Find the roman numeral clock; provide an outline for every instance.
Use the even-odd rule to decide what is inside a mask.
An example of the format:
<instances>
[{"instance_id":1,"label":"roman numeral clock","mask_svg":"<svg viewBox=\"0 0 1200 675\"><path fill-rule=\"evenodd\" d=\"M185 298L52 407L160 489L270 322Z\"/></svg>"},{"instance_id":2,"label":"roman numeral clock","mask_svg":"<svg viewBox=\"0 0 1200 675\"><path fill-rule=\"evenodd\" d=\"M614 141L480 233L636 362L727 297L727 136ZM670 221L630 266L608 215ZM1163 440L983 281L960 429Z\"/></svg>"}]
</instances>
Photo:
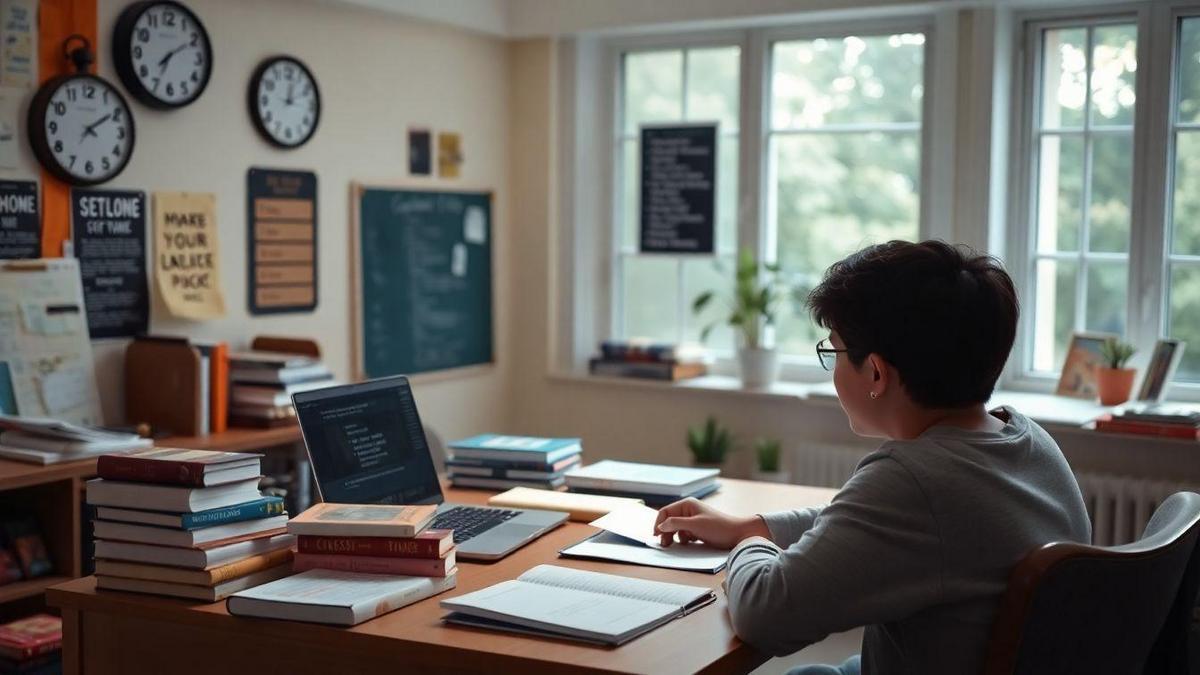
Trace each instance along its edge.
<instances>
[{"instance_id":1,"label":"roman numeral clock","mask_svg":"<svg viewBox=\"0 0 1200 675\"><path fill-rule=\"evenodd\" d=\"M94 60L89 41L79 35L73 35L63 42L64 56L72 62L76 72L50 79L39 88L30 105L27 117L27 132L31 147L37 159L48 172L66 183L81 186L91 186L111 180L123 170L130 159L134 146L134 121L125 99L113 84L88 72Z\"/></svg>"}]
</instances>

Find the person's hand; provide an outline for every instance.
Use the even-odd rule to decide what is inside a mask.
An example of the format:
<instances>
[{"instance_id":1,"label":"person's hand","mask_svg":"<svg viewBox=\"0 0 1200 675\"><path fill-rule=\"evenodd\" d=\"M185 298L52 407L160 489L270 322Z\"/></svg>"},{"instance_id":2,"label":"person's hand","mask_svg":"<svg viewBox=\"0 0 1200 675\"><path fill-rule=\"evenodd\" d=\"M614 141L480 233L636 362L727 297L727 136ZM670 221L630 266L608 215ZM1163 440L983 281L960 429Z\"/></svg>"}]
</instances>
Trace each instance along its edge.
<instances>
[{"instance_id":1,"label":"person's hand","mask_svg":"<svg viewBox=\"0 0 1200 675\"><path fill-rule=\"evenodd\" d=\"M747 518L736 517L723 512L694 498L688 498L669 505L659 510L656 520L654 533L659 535L662 546L670 546L677 538L680 543L702 542L717 548L730 549L744 539L753 536L770 537L770 533L762 519L758 515Z\"/></svg>"}]
</instances>

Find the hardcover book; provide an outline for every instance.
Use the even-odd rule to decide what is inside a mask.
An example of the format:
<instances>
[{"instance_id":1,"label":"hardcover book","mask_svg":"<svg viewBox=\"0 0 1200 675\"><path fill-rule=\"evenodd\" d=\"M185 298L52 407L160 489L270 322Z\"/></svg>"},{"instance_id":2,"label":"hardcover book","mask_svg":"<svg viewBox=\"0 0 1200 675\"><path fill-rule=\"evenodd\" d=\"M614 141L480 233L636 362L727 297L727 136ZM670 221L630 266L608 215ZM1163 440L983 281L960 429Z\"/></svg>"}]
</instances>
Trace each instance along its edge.
<instances>
[{"instance_id":1,"label":"hardcover book","mask_svg":"<svg viewBox=\"0 0 1200 675\"><path fill-rule=\"evenodd\" d=\"M229 564L249 557L292 547L295 538L287 533L242 541L210 549L197 549L101 540L95 542L95 558L181 567L196 570L204 570Z\"/></svg>"},{"instance_id":2,"label":"hardcover book","mask_svg":"<svg viewBox=\"0 0 1200 675\"><path fill-rule=\"evenodd\" d=\"M227 609L232 615L294 620L348 626L354 625L454 588L456 584L456 572L442 578L377 575L314 569L234 594L227 601Z\"/></svg>"},{"instance_id":3,"label":"hardcover book","mask_svg":"<svg viewBox=\"0 0 1200 675\"><path fill-rule=\"evenodd\" d=\"M24 660L61 649L62 639L61 618L47 614L37 614L0 626L0 655L16 661Z\"/></svg>"},{"instance_id":4,"label":"hardcover book","mask_svg":"<svg viewBox=\"0 0 1200 675\"><path fill-rule=\"evenodd\" d=\"M259 555L255 555L220 566L199 570L105 559L98 559L95 563L95 573L99 575L199 586L213 586L236 578L243 577L267 569L290 563L293 557L291 549L284 548Z\"/></svg>"},{"instance_id":5,"label":"hardcover book","mask_svg":"<svg viewBox=\"0 0 1200 675\"><path fill-rule=\"evenodd\" d=\"M301 535L297 537L297 550L302 553L408 558L441 558L453 547L453 530L427 529L413 537L395 537L323 536Z\"/></svg>"},{"instance_id":6,"label":"hardcover book","mask_svg":"<svg viewBox=\"0 0 1200 675\"><path fill-rule=\"evenodd\" d=\"M281 497L262 497L255 500L235 505L191 513L179 513L148 511L101 506L97 508L97 518L103 520L138 523L187 530L263 518L285 514L284 501Z\"/></svg>"},{"instance_id":7,"label":"hardcover book","mask_svg":"<svg viewBox=\"0 0 1200 675\"><path fill-rule=\"evenodd\" d=\"M224 599L234 593L261 585L290 575L292 571L290 565L283 564L277 566L232 579L226 580L210 586L192 585L161 581L119 577L96 574L97 588L102 589L170 596L212 602Z\"/></svg>"},{"instance_id":8,"label":"hardcover book","mask_svg":"<svg viewBox=\"0 0 1200 675\"><path fill-rule=\"evenodd\" d=\"M198 548L209 548L270 534L286 534L287 516L282 515L273 517L189 530L173 529L147 525L100 520L94 520L94 536L99 539L118 541L137 542L167 546Z\"/></svg>"},{"instance_id":9,"label":"hardcover book","mask_svg":"<svg viewBox=\"0 0 1200 675\"><path fill-rule=\"evenodd\" d=\"M484 434L450 443L449 446L455 458L482 459L513 461L535 461L545 464L551 464L581 452L580 438L545 438Z\"/></svg>"},{"instance_id":10,"label":"hardcover book","mask_svg":"<svg viewBox=\"0 0 1200 675\"><path fill-rule=\"evenodd\" d=\"M87 482L87 502L92 505L191 513L236 505L262 498L258 488L259 478L255 477L248 480L208 487L195 487L173 486L145 483L110 481L102 479L94 479Z\"/></svg>"},{"instance_id":11,"label":"hardcover book","mask_svg":"<svg viewBox=\"0 0 1200 675\"><path fill-rule=\"evenodd\" d=\"M412 537L427 527L436 513L437 505L368 505L321 503L306 510L288 523L288 529L292 534L334 536Z\"/></svg>"},{"instance_id":12,"label":"hardcover book","mask_svg":"<svg viewBox=\"0 0 1200 675\"><path fill-rule=\"evenodd\" d=\"M376 557L369 556L297 553L293 563L293 571L298 573L313 569L325 569L359 573L413 576L445 577L455 569L456 559L455 551L451 550L442 558L422 559L418 558Z\"/></svg>"},{"instance_id":13,"label":"hardcover book","mask_svg":"<svg viewBox=\"0 0 1200 675\"><path fill-rule=\"evenodd\" d=\"M104 479L119 481L162 483L199 487L223 484L258 477L261 455L252 453L207 451L171 448L153 448L128 454L116 455L102 455L97 462L97 474Z\"/></svg>"},{"instance_id":14,"label":"hardcover book","mask_svg":"<svg viewBox=\"0 0 1200 675\"><path fill-rule=\"evenodd\" d=\"M566 474L567 483L572 489L579 488L600 489L608 491L655 494L678 497L682 497L714 481L720 470L607 460L602 461L572 470Z\"/></svg>"}]
</instances>

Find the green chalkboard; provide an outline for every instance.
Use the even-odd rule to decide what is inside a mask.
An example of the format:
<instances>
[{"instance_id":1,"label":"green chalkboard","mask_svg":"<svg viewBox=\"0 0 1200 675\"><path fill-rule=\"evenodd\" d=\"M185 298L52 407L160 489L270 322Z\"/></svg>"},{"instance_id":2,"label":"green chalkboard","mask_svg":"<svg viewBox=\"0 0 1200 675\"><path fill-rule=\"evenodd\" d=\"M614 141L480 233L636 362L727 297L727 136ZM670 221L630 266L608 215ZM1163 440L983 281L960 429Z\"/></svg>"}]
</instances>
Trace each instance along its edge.
<instances>
[{"instance_id":1,"label":"green chalkboard","mask_svg":"<svg viewBox=\"0 0 1200 675\"><path fill-rule=\"evenodd\" d=\"M490 363L493 359L492 268L491 255L491 193L484 192L427 191L366 187L357 190L357 313L358 359L363 376L370 377L417 373Z\"/></svg>"}]
</instances>

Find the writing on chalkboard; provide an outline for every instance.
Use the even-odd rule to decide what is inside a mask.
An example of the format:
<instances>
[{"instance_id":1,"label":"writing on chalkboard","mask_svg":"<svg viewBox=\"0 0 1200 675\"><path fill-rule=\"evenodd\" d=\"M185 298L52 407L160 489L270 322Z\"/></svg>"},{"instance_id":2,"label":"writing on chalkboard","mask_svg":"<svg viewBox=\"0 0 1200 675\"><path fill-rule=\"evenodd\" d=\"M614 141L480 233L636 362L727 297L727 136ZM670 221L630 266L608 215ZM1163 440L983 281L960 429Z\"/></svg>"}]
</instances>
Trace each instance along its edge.
<instances>
[{"instance_id":1,"label":"writing on chalkboard","mask_svg":"<svg viewBox=\"0 0 1200 675\"><path fill-rule=\"evenodd\" d=\"M642 127L641 134L641 224L640 248L643 253L712 253L714 249L714 220L717 128L715 124L661 127Z\"/></svg>"},{"instance_id":2,"label":"writing on chalkboard","mask_svg":"<svg viewBox=\"0 0 1200 675\"><path fill-rule=\"evenodd\" d=\"M367 377L425 372L492 362L491 252L489 243L490 193L418 191L368 188L360 192L358 229L360 262L358 274L361 297L359 318L361 367Z\"/></svg>"}]
</instances>

